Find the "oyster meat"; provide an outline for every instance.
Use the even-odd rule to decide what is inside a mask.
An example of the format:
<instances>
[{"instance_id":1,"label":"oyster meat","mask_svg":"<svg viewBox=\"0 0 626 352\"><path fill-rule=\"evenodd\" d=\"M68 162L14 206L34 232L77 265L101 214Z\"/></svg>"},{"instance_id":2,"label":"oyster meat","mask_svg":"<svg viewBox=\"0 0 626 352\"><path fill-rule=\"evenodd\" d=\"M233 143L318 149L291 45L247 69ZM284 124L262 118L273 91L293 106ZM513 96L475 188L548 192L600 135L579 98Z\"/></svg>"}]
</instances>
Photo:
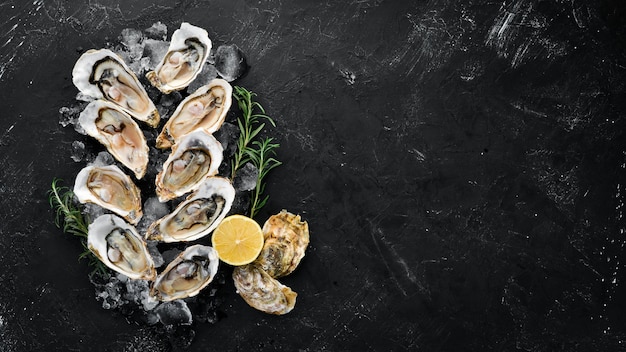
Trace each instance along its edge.
<instances>
[{"instance_id":1,"label":"oyster meat","mask_svg":"<svg viewBox=\"0 0 626 352\"><path fill-rule=\"evenodd\" d=\"M82 169L78 174L75 181L73 192L81 203L93 203L111 211L123 217L132 224L137 224L143 215L140 191L136 185L132 182L131 178L127 175L115 165L107 166L88 166Z\"/></svg>"},{"instance_id":2,"label":"oyster meat","mask_svg":"<svg viewBox=\"0 0 626 352\"><path fill-rule=\"evenodd\" d=\"M115 271L125 275L132 279L154 280L156 276L156 272L152 258L149 253L145 243L136 231L135 228L127 223L121 218L111 214L107 214L99 217L88 227L88 232L87 245L91 252L107 266Z\"/></svg>"},{"instance_id":3,"label":"oyster meat","mask_svg":"<svg viewBox=\"0 0 626 352\"><path fill-rule=\"evenodd\" d=\"M309 230L307 221L302 221L299 215L295 215L283 209L280 213L272 216L266 221L263 227L263 231L265 240L263 248L255 263L272 277L277 278L284 276L294 271L305 254L305 251L309 243Z\"/></svg>"},{"instance_id":4,"label":"oyster meat","mask_svg":"<svg viewBox=\"0 0 626 352\"><path fill-rule=\"evenodd\" d=\"M118 105L129 114L138 120L145 122L152 127L156 127L161 119L154 104L150 99L135 75L119 56L110 50L106 49L95 50L91 49L86 52L77 60L72 73L74 85L83 93L94 98L106 100Z\"/></svg>"},{"instance_id":5,"label":"oyster meat","mask_svg":"<svg viewBox=\"0 0 626 352\"><path fill-rule=\"evenodd\" d=\"M170 155L163 165L163 170L157 174L156 181L156 192L160 201L163 202L183 195L198 188L201 183L208 177L216 175L219 167L223 159L223 149L220 143L213 135L201 130L197 130L186 135L177 143L173 146Z\"/></svg>"},{"instance_id":6,"label":"oyster meat","mask_svg":"<svg viewBox=\"0 0 626 352\"><path fill-rule=\"evenodd\" d=\"M152 84L162 92L167 94L173 91L182 89L188 86L202 70L212 47L212 43L208 36L206 30L192 25L183 21L180 28L175 31L172 35L169 47L167 52L154 71L147 72L146 76Z\"/></svg>"},{"instance_id":7,"label":"oyster meat","mask_svg":"<svg viewBox=\"0 0 626 352\"><path fill-rule=\"evenodd\" d=\"M295 306L297 294L288 287L273 278L255 263L252 263L247 265L235 267L232 275L237 292L250 306L266 313L281 315L290 312Z\"/></svg>"},{"instance_id":8,"label":"oyster meat","mask_svg":"<svg viewBox=\"0 0 626 352\"><path fill-rule=\"evenodd\" d=\"M151 290L151 295L161 301L170 301L195 296L212 281L218 269L219 261L216 250L209 246L199 245L194 245L189 247L171 262L161 274L159 274Z\"/></svg>"},{"instance_id":9,"label":"oyster meat","mask_svg":"<svg viewBox=\"0 0 626 352\"><path fill-rule=\"evenodd\" d=\"M147 167L149 151L145 138L141 130L135 121L115 104L104 100L98 99L88 104L81 114L78 121L88 135L93 137L106 147L109 152L120 162L134 172L137 179L141 179L144 175Z\"/></svg>"},{"instance_id":10,"label":"oyster meat","mask_svg":"<svg viewBox=\"0 0 626 352\"><path fill-rule=\"evenodd\" d=\"M196 191L189 195L186 200L180 203L173 212L167 215L151 224L146 233L146 239L167 242L192 241L207 235L216 228L226 215L230 209L235 196L235 190L230 181L222 177L214 176L205 179Z\"/></svg>"},{"instance_id":11,"label":"oyster meat","mask_svg":"<svg viewBox=\"0 0 626 352\"><path fill-rule=\"evenodd\" d=\"M212 133L218 130L222 126L232 102L232 86L226 81L222 79L214 79L206 85L199 88L180 103L175 111L164 126L162 131L157 138L156 143L157 148L163 149L171 147L178 139L194 130L203 129L208 133Z\"/></svg>"}]
</instances>

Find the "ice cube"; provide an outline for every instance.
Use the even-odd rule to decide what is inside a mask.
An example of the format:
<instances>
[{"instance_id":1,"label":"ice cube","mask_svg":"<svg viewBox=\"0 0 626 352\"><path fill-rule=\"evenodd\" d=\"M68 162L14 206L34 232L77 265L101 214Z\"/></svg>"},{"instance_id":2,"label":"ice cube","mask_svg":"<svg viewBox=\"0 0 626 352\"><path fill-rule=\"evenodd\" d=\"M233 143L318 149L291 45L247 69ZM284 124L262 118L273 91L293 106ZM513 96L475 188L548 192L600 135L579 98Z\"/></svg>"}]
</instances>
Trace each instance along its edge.
<instances>
[{"instance_id":1,"label":"ice cube","mask_svg":"<svg viewBox=\"0 0 626 352\"><path fill-rule=\"evenodd\" d=\"M154 310L158 317L160 322L167 327L168 326L191 325L192 321L192 314L184 300L175 300L170 302L164 302L157 306Z\"/></svg>"},{"instance_id":2,"label":"ice cube","mask_svg":"<svg viewBox=\"0 0 626 352\"><path fill-rule=\"evenodd\" d=\"M71 158L74 162L78 162L82 161L86 154L85 147L84 143L80 141L73 141L72 144Z\"/></svg>"},{"instance_id":3,"label":"ice cube","mask_svg":"<svg viewBox=\"0 0 626 352\"><path fill-rule=\"evenodd\" d=\"M214 133L215 138L220 142L224 150L223 155L225 159L231 158L234 154L237 147L237 143L240 135L240 131L238 126L228 122L225 122L218 131Z\"/></svg>"},{"instance_id":4,"label":"ice cube","mask_svg":"<svg viewBox=\"0 0 626 352\"><path fill-rule=\"evenodd\" d=\"M202 71L198 75L189 85L187 88L187 92L192 93L202 86L208 84L209 82L217 77L217 72L215 66L209 64L205 64Z\"/></svg>"},{"instance_id":5,"label":"ice cube","mask_svg":"<svg viewBox=\"0 0 626 352\"><path fill-rule=\"evenodd\" d=\"M121 43L125 48L128 53L129 61L126 63L130 64L137 61L142 57L144 49L143 40L143 35L141 31L133 28L126 28L123 29L119 38Z\"/></svg>"},{"instance_id":6,"label":"ice cube","mask_svg":"<svg viewBox=\"0 0 626 352\"><path fill-rule=\"evenodd\" d=\"M62 127L66 127L69 125L75 125L79 117L82 110L82 106L72 106L70 107L61 107L59 110L59 123Z\"/></svg>"},{"instance_id":7,"label":"ice cube","mask_svg":"<svg viewBox=\"0 0 626 352\"><path fill-rule=\"evenodd\" d=\"M259 170L256 166L249 162L235 172L234 182L233 183L236 190L241 191L249 191L253 190L256 186L258 175Z\"/></svg>"},{"instance_id":8,"label":"ice cube","mask_svg":"<svg viewBox=\"0 0 626 352\"><path fill-rule=\"evenodd\" d=\"M91 165L96 166L106 166L111 165L115 163L115 160L113 156L109 153L105 151L100 151L97 156L95 160L91 163Z\"/></svg>"},{"instance_id":9,"label":"ice cube","mask_svg":"<svg viewBox=\"0 0 626 352\"><path fill-rule=\"evenodd\" d=\"M158 243L158 241L154 241L148 240L147 243L147 247L150 254L153 260L155 267L157 268L163 265L164 264L164 260L160 252L157 247ZM138 232L141 233L146 233L145 229L144 231ZM138 230L139 231L139 227Z\"/></svg>"},{"instance_id":10,"label":"ice cube","mask_svg":"<svg viewBox=\"0 0 626 352\"><path fill-rule=\"evenodd\" d=\"M159 21L158 21L144 31L146 37L153 39L158 39L165 40L167 36L167 26L161 22Z\"/></svg>"},{"instance_id":11,"label":"ice cube","mask_svg":"<svg viewBox=\"0 0 626 352\"><path fill-rule=\"evenodd\" d=\"M143 56L149 59L147 67L150 70L154 70L166 54L169 47L169 42L161 40L149 39L145 39L143 45L144 45L143 52Z\"/></svg>"},{"instance_id":12,"label":"ice cube","mask_svg":"<svg viewBox=\"0 0 626 352\"><path fill-rule=\"evenodd\" d=\"M247 71L247 64L243 53L234 43L229 45L222 45L217 48L215 55L215 66L218 74L227 81L230 82L242 76Z\"/></svg>"},{"instance_id":13,"label":"ice cube","mask_svg":"<svg viewBox=\"0 0 626 352\"><path fill-rule=\"evenodd\" d=\"M164 216L168 214L170 210L167 203L161 203L156 196L146 199L143 205L143 215L140 221L137 226L137 230L141 233L145 233L150 225L157 220Z\"/></svg>"}]
</instances>

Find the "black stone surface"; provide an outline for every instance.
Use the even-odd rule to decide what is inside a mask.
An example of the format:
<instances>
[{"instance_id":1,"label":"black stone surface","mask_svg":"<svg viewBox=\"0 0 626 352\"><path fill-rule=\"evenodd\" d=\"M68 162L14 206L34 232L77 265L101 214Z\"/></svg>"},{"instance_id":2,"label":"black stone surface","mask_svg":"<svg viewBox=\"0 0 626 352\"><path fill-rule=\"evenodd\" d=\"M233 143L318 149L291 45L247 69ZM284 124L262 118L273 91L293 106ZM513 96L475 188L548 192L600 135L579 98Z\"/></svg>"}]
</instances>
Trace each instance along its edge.
<instances>
[{"instance_id":1,"label":"black stone surface","mask_svg":"<svg viewBox=\"0 0 626 352\"><path fill-rule=\"evenodd\" d=\"M623 1L584 1L580 0L434 1L160 1L121 2L102 0L79 2L34 0L0 2L0 338L0 351L218 351L617 351L626 349L626 270L624 204L626 197L625 93L626 77L626 7ZM146 29L159 20L168 26L168 37L184 20L206 29L215 45L234 44L245 53L249 72L235 83L255 92L277 126L266 131L281 144L277 157L285 163L270 174L267 189L271 199L258 217L259 222L284 208L302 215L310 224L311 242L300 268L282 281L298 293L296 308L286 316L270 316L251 309L234 291L227 265L222 266L224 283L216 286L219 305L206 320L167 331L163 326L145 324L116 310L105 310L96 298L86 262L76 260L82 249L78 241L55 227L46 194L54 176L71 182L84 163L71 160L73 141L85 142L90 153L100 151L98 145L59 123L59 109L76 103L70 71L79 55L87 49L115 45L123 28Z\"/></svg>"}]
</instances>

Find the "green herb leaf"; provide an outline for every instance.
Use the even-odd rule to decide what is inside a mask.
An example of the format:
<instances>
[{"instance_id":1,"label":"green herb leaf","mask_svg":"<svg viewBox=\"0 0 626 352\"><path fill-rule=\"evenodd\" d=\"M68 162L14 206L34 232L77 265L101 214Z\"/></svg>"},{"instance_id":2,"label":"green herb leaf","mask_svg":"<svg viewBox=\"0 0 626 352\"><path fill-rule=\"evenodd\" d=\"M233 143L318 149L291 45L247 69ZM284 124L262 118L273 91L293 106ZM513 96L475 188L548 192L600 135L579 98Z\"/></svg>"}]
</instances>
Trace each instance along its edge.
<instances>
[{"instance_id":1,"label":"green herb leaf","mask_svg":"<svg viewBox=\"0 0 626 352\"><path fill-rule=\"evenodd\" d=\"M275 127L275 122L266 114L264 109L259 102L254 100L256 94L242 87L235 86L233 94L241 111L242 115L238 120L238 124L240 132L237 148L231 168L231 179L234 180L236 172L248 162L251 162L258 170L258 174L255 188L253 192L250 209L250 217L254 217L258 212L266 203L270 196L262 196L265 186L263 182L269 171L282 164L282 163L273 157L276 153L275 150L279 147L279 143L272 143L274 138L266 138L260 141L255 139L266 126L265 122L261 122L262 119L268 122Z\"/></svg>"},{"instance_id":2,"label":"green herb leaf","mask_svg":"<svg viewBox=\"0 0 626 352\"><path fill-rule=\"evenodd\" d=\"M68 234L79 237L84 250L78 257L79 260L86 258L93 269L91 275L97 273L104 276L109 275L107 267L88 249L87 244L88 229L89 219L85 217L73 200L74 194L69 188L61 185L62 179L54 178L51 184L51 189L47 192L50 206L54 210L55 214L54 224Z\"/></svg>"}]
</instances>

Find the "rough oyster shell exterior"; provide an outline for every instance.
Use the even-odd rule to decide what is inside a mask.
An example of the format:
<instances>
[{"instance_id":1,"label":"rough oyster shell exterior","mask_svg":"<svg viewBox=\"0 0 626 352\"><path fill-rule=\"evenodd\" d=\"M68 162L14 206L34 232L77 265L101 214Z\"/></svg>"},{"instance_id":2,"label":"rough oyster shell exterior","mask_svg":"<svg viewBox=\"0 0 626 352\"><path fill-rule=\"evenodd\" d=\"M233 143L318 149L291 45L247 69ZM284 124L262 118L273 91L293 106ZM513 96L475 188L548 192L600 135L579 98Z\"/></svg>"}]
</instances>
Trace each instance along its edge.
<instances>
[{"instance_id":1,"label":"rough oyster shell exterior","mask_svg":"<svg viewBox=\"0 0 626 352\"><path fill-rule=\"evenodd\" d=\"M289 288L270 276L267 272L254 263L235 267L232 275L237 292L251 307L270 314L282 315L291 311L295 306L297 294Z\"/></svg>"}]
</instances>

